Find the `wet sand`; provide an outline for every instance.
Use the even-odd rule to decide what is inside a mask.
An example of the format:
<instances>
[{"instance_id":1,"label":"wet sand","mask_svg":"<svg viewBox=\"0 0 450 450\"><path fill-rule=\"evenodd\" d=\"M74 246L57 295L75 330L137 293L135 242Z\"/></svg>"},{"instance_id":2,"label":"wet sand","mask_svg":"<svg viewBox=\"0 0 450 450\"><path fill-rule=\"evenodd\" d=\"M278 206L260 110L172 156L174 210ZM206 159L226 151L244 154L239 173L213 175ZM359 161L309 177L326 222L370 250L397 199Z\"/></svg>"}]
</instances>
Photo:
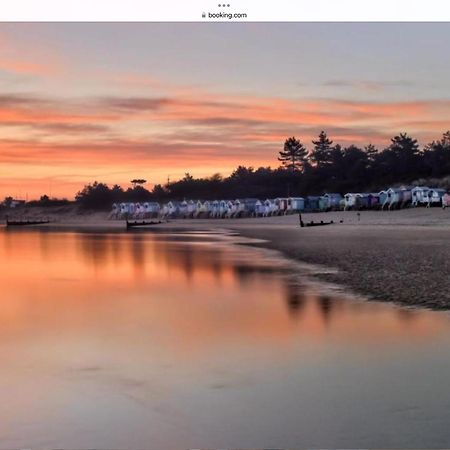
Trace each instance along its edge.
<instances>
[{"instance_id":1,"label":"wet sand","mask_svg":"<svg viewBox=\"0 0 450 450\"><path fill-rule=\"evenodd\" d=\"M418 306L441 310L450 308L450 212L439 209L421 209L389 212L362 212L360 216L353 212L305 215L303 220L344 220L343 224L337 224L323 227L307 228L298 228L298 217L283 217L271 226L263 224L256 226L242 225L235 227L242 235L266 240L265 246L278 250L290 257L304 262L322 265L338 270L334 273L319 273L317 277L349 287L355 292L376 300L394 302L410 306Z\"/></svg>"},{"instance_id":2,"label":"wet sand","mask_svg":"<svg viewBox=\"0 0 450 450\"><path fill-rule=\"evenodd\" d=\"M438 226L433 227L384 225L364 226L336 226L304 229L280 229L278 233L274 229L262 228L240 231L244 235L267 240L266 246L280 251L291 258L338 269L336 273L318 274L323 279L348 286L354 291L375 300L390 301L411 306L420 306L436 309L450 309L450 227Z\"/></svg>"},{"instance_id":3,"label":"wet sand","mask_svg":"<svg viewBox=\"0 0 450 450\"><path fill-rule=\"evenodd\" d=\"M433 309L450 309L450 210L417 208L399 211L383 211L363 212L359 215L355 212L334 212L302 215L304 221L335 220L335 225L311 228L300 228L298 215L268 218L192 220L172 220L168 223L148 227L149 231L178 230L228 230L237 232L246 237L265 240L254 244L277 250L289 257L304 262L336 269L336 273L321 273L316 275L321 279L348 287L354 292L375 300L390 301L405 305L427 307ZM73 217L70 213L58 216L58 221L43 227L80 227L92 229L120 230L124 228L124 221L107 221L107 212Z\"/></svg>"}]
</instances>

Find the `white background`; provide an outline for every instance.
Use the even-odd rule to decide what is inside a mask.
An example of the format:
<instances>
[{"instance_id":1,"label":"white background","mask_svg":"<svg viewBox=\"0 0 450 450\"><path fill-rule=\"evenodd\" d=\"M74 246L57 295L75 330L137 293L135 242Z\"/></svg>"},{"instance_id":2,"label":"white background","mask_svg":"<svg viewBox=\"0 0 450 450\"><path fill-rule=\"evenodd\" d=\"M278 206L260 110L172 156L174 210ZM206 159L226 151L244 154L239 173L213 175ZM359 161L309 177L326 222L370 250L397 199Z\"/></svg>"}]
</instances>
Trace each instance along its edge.
<instances>
[{"instance_id":1,"label":"white background","mask_svg":"<svg viewBox=\"0 0 450 450\"><path fill-rule=\"evenodd\" d=\"M159 1L151 0L0 0L0 20L5 21L195 21L204 22L216 20L221 21L369 21L450 21L450 1L446 0L277 0L272 1L262 0L226 0L231 6L227 8L219 8L218 4L223 0L163 0ZM220 11L234 13L247 13L247 19L202 19L202 12L216 13Z\"/></svg>"}]
</instances>

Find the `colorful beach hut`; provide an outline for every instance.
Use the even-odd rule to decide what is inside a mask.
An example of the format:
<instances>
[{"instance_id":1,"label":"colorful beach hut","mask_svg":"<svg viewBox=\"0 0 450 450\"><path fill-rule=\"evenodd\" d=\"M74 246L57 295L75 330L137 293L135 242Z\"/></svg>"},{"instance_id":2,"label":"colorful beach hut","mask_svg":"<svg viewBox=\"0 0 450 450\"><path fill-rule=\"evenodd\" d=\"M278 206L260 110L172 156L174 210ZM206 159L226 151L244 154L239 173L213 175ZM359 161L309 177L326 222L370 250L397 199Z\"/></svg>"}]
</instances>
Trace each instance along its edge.
<instances>
[{"instance_id":1,"label":"colorful beach hut","mask_svg":"<svg viewBox=\"0 0 450 450\"><path fill-rule=\"evenodd\" d=\"M336 210L340 209L341 202L343 198L341 194L337 193L327 193L323 196L325 200L326 198L327 206L327 210Z\"/></svg>"},{"instance_id":2,"label":"colorful beach hut","mask_svg":"<svg viewBox=\"0 0 450 450\"><path fill-rule=\"evenodd\" d=\"M287 210L289 214L299 213L300 212L304 211L305 207L305 199L302 197L289 197L288 200L288 206Z\"/></svg>"},{"instance_id":3,"label":"colorful beach hut","mask_svg":"<svg viewBox=\"0 0 450 450\"><path fill-rule=\"evenodd\" d=\"M305 211L315 211L319 210L319 201L320 197L318 196L307 196L305 200Z\"/></svg>"}]
</instances>

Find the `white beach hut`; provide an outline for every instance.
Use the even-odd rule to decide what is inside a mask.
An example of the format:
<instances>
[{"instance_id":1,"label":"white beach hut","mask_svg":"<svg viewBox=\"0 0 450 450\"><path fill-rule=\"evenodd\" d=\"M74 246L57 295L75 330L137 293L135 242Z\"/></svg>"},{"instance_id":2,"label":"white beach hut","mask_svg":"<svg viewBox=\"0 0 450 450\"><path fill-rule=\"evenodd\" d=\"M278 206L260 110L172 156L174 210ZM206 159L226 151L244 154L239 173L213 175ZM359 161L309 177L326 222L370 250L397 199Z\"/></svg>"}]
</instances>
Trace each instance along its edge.
<instances>
[{"instance_id":1,"label":"white beach hut","mask_svg":"<svg viewBox=\"0 0 450 450\"><path fill-rule=\"evenodd\" d=\"M235 212L236 208L235 201L231 200L227 200L225 203L225 207L224 212L221 216L221 217L225 218L231 218Z\"/></svg>"},{"instance_id":2,"label":"white beach hut","mask_svg":"<svg viewBox=\"0 0 450 450\"><path fill-rule=\"evenodd\" d=\"M128 216L130 217L134 217L136 211L135 204L136 203L130 202L128 204Z\"/></svg>"},{"instance_id":3,"label":"white beach hut","mask_svg":"<svg viewBox=\"0 0 450 450\"><path fill-rule=\"evenodd\" d=\"M354 209L354 208L356 204L356 198L357 194L355 193L346 193L344 196L344 210L349 210Z\"/></svg>"},{"instance_id":4,"label":"white beach hut","mask_svg":"<svg viewBox=\"0 0 450 450\"><path fill-rule=\"evenodd\" d=\"M117 203L113 203L112 206L111 213L110 211L109 218L112 219L116 219L119 217L120 213L120 204Z\"/></svg>"},{"instance_id":5,"label":"white beach hut","mask_svg":"<svg viewBox=\"0 0 450 450\"><path fill-rule=\"evenodd\" d=\"M180 202L176 201L169 201L167 204L167 216L173 218L178 217L180 214Z\"/></svg>"},{"instance_id":6,"label":"white beach hut","mask_svg":"<svg viewBox=\"0 0 450 450\"><path fill-rule=\"evenodd\" d=\"M207 200L203 202L202 201L200 207L198 210L197 217L202 218L208 218L212 216L213 208L213 202Z\"/></svg>"},{"instance_id":7,"label":"white beach hut","mask_svg":"<svg viewBox=\"0 0 450 450\"><path fill-rule=\"evenodd\" d=\"M138 202L134 204L134 212L133 217L139 219L143 219L144 217L145 211L144 204Z\"/></svg>"},{"instance_id":8,"label":"white beach hut","mask_svg":"<svg viewBox=\"0 0 450 450\"><path fill-rule=\"evenodd\" d=\"M168 217L169 213L169 202L162 204L160 210L159 215L161 218L165 218Z\"/></svg>"},{"instance_id":9,"label":"white beach hut","mask_svg":"<svg viewBox=\"0 0 450 450\"><path fill-rule=\"evenodd\" d=\"M186 200L182 200L184 201L178 202L178 210L177 215L182 218L187 218L188 214L188 203Z\"/></svg>"},{"instance_id":10,"label":"white beach hut","mask_svg":"<svg viewBox=\"0 0 450 450\"><path fill-rule=\"evenodd\" d=\"M390 209L395 209L400 208L401 205L403 201L403 192L401 189L397 188L389 188L387 191L387 199L386 204L389 210Z\"/></svg>"},{"instance_id":11,"label":"white beach hut","mask_svg":"<svg viewBox=\"0 0 450 450\"><path fill-rule=\"evenodd\" d=\"M264 216L265 212L265 206L263 201L257 200L256 204L255 205L255 215L256 217L260 217Z\"/></svg>"},{"instance_id":12,"label":"white beach hut","mask_svg":"<svg viewBox=\"0 0 450 450\"><path fill-rule=\"evenodd\" d=\"M431 188L424 186L415 186L411 191L411 201L413 206L417 206L427 204L428 202L428 192Z\"/></svg>"},{"instance_id":13,"label":"white beach hut","mask_svg":"<svg viewBox=\"0 0 450 450\"><path fill-rule=\"evenodd\" d=\"M378 193L379 201L379 208L384 209L386 205L387 208L388 195L386 190L383 190Z\"/></svg>"},{"instance_id":14,"label":"white beach hut","mask_svg":"<svg viewBox=\"0 0 450 450\"><path fill-rule=\"evenodd\" d=\"M267 199L263 202L264 208L264 215L265 217L274 215L276 213L277 207L274 200L272 199Z\"/></svg>"},{"instance_id":15,"label":"white beach hut","mask_svg":"<svg viewBox=\"0 0 450 450\"><path fill-rule=\"evenodd\" d=\"M197 210L198 202L193 200L189 200L187 203L187 217L189 218L193 218Z\"/></svg>"},{"instance_id":16,"label":"white beach hut","mask_svg":"<svg viewBox=\"0 0 450 450\"><path fill-rule=\"evenodd\" d=\"M155 202L145 202L144 205L144 212L145 210L144 216L147 218L153 218L158 216L160 212L160 207L159 203Z\"/></svg>"},{"instance_id":17,"label":"white beach hut","mask_svg":"<svg viewBox=\"0 0 450 450\"><path fill-rule=\"evenodd\" d=\"M198 218L200 215L201 214L204 203L200 200L197 200L195 203L195 208L192 214L193 219L194 218Z\"/></svg>"},{"instance_id":18,"label":"white beach hut","mask_svg":"<svg viewBox=\"0 0 450 450\"><path fill-rule=\"evenodd\" d=\"M230 201L228 200L220 200L219 202L218 217L222 218L225 217L229 209L229 205Z\"/></svg>"},{"instance_id":19,"label":"white beach hut","mask_svg":"<svg viewBox=\"0 0 450 450\"><path fill-rule=\"evenodd\" d=\"M236 217L241 206L241 203L239 199L237 199L233 201L231 200L227 202L227 210L225 214L225 215L227 218Z\"/></svg>"},{"instance_id":20,"label":"white beach hut","mask_svg":"<svg viewBox=\"0 0 450 450\"><path fill-rule=\"evenodd\" d=\"M446 189L434 188L428 191L428 200L427 207L434 206L442 206L442 199L445 194L446 194Z\"/></svg>"},{"instance_id":21,"label":"white beach hut","mask_svg":"<svg viewBox=\"0 0 450 450\"><path fill-rule=\"evenodd\" d=\"M121 202L119 206L119 216L120 218L124 218L128 217L129 209L129 204L124 202Z\"/></svg>"},{"instance_id":22,"label":"white beach hut","mask_svg":"<svg viewBox=\"0 0 450 450\"><path fill-rule=\"evenodd\" d=\"M220 201L216 200L212 201L211 212L210 216L215 218L219 217L220 203Z\"/></svg>"},{"instance_id":23,"label":"white beach hut","mask_svg":"<svg viewBox=\"0 0 450 450\"><path fill-rule=\"evenodd\" d=\"M149 213L148 211L149 207L149 203L148 202L144 202L142 206L144 211L144 216L145 218L149 217Z\"/></svg>"}]
</instances>

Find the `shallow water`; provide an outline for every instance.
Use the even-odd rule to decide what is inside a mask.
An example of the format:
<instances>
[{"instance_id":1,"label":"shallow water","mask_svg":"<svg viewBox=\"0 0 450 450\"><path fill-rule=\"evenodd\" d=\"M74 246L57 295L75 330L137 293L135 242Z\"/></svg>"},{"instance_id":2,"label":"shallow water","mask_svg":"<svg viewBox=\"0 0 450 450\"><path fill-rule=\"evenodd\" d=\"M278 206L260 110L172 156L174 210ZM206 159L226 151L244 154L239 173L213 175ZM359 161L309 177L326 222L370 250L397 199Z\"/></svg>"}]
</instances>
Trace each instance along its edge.
<instances>
[{"instance_id":1,"label":"shallow water","mask_svg":"<svg viewBox=\"0 0 450 450\"><path fill-rule=\"evenodd\" d=\"M450 319L446 313L402 309L385 304L351 300L336 290L320 291L286 261L260 249L230 244L231 238L205 234L95 233L20 231L0 231L0 400L0 448L96 448L279 447L448 447L450 440L450 381Z\"/></svg>"}]
</instances>

